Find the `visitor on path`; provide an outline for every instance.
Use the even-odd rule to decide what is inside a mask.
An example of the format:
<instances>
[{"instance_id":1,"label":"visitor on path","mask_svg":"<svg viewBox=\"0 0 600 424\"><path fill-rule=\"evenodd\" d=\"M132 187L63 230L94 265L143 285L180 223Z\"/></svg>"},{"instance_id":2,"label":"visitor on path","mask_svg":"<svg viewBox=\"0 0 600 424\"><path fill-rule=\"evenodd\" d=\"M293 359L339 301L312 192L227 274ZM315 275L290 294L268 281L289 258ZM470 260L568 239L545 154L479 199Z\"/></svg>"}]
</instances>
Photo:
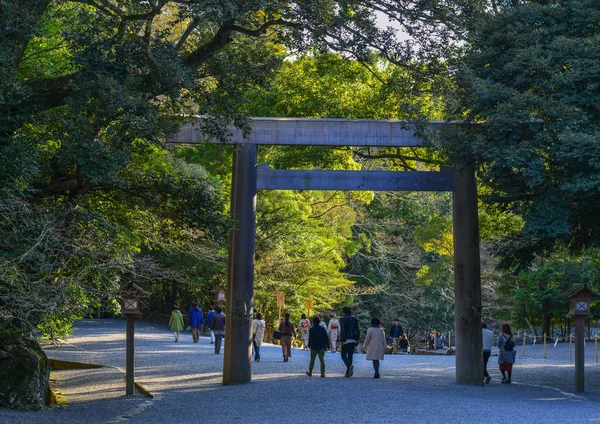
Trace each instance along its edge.
<instances>
[{"instance_id":1,"label":"visitor on path","mask_svg":"<svg viewBox=\"0 0 600 424\"><path fill-rule=\"evenodd\" d=\"M179 332L184 330L184 323L183 316L180 311L178 306L175 305L170 317L169 324L171 330L174 334L175 340L173 341L178 342L179 338Z\"/></svg>"},{"instance_id":2,"label":"visitor on path","mask_svg":"<svg viewBox=\"0 0 600 424\"><path fill-rule=\"evenodd\" d=\"M337 340L339 333L340 325L338 320L336 319L334 314L330 314L330 318L327 329L327 333L329 337L331 349L331 353L335 353L337 349L336 348Z\"/></svg>"},{"instance_id":3,"label":"visitor on path","mask_svg":"<svg viewBox=\"0 0 600 424\"><path fill-rule=\"evenodd\" d=\"M351 315L351 308L347 306L343 308L344 315L340 320L340 339L342 343L341 354L342 359L346 367L345 377L351 377L353 374L353 357L354 351L359 340L360 334L359 324L358 320L355 316Z\"/></svg>"},{"instance_id":4,"label":"visitor on path","mask_svg":"<svg viewBox=\"0 0 600 424\"><path fill-rule=\"evenodd\" d=\"M252 331L252 338L254 354L254 358L256 362L260 362L260 347L263 341L265 330L265 322L262 318L262 313L256 313L256 317L253 321Z\"/></svg>"},{"instance_id":5,"label":"visitor on path","mask_svg":"<svg viewBox=\"0 0 600 424\"><path fill-rule=\"evenodd\" d=\"M438 330L435 334L436 338L435 339L436 346L434 347L437 349L443 349L445 340L445 336L441 333Z\"/></svg>"},{"instance_id":6,"label":"visitor on path","mask_svg":"<svg viewBox=\"0 0 600 424\"><path fill-rule=\"evenodd\" d=\"M499 352L498 359L499 367L503 377L502 384L511 384L512 371L513 365L516 359L516 352L514 349L513 335L510 326L507 324L503 324L501 330L502 332L498 338L498 343L497 345L500 350Z\"/></svg>"},{"instance_id":7,"label":"visitor on path","mask_svg":"<svg viewBox=\"0 0 600 424\"><path fill-rule=\"evenodd\" d=\"M214 348L215 354L220 354L220 350L223 337L225 333L225 320L226 316L222 312L222 308L217 306L215 313L212 318L211 329L214 333L215 337L215 346Z\"/></svg>"},{"instance_id":8,"label":"visitor on path","mask_svg":"<svg viewBox=\"0 0 600 424\"><path fill-rule=\"evenodd\" d=\"M428 349L430 349L430 350L434 349L434 342L435 338L434 333L433 331L430 331L427 342L428 342Z\"/></svg>"},{"instance_id":9,"label":"visitor on path","mask_svg":"<svg viewBox=\"0 0 600 424\"><path fill-rule=\"evenodd\" d=\"M188 313L189 325L191 328L193 339L193 343L198 343L200 335L200 329L202 325L203 321L203 311L198 307L198 303L196 301Z\"/></svg>"},{"instance_id":10,"label":"visitor on path","mask_svg":"<svg viewBox=\"0 0 600 424\"><path fill-rule=\"evenodd\" d=\"M329 342L326 330L323 326L320 325L321 319L316 315L313 319L313 325L309 332L309 336L308 345L310 349L310 357L309 370L305 373L311 378L315 360L318 355L320 363L320 374L321 378L325 378L325 363L324 358L325 350L329 348Z\"/></svg>"},{"instance_id":11,"label":"visitor on path","mask_svg":"<svg viewBox=\"0 0 600 424\"><path fill-rule=\"evenodd\" d=\"M318 317L320 321L319 325L324 328L327 333L327 324L324 322L323 317L322 315L318 315Z\"/></svg>"},{"instance_id":12,"label":"visitor on path","mask_svg":"<svg viewBox=\"0 0 600 424\"><path fill-rule=\"evenodd\" d=\"M373 378L379 379L380 375L379 371L380 365L379 361L384 359L385 350L387 348L385 332L381 327L379 318L374 317L371 321L371 325L367 331L362 349L366 354L366 360L370 360L373 361L373 366L375 373Z\"/></svg>"},{"instance_id":13,"label":"visitor on path","mask_svg":"<svg viewBox=\"0 0 600 424\"><path fill-rule=\"evenodd\" d=\"M211 340L210 344L214 344L215 340L215 337L214 332L211 327L212 325L212 320L215 313L213 306L209 306L209 312L207 313L206 320L206 327L209 329L210 333Z\"/></svg>"},{"instance_id":14,"label":"visitor on path","mask_svg":"<svg viewBox=\"0 0 600 424\"><path fill-rule=\"evenodd\" d=\"M409 346L409 342L406 335L407 334L403 334L399 342L399 348L401 353L408 353Z\"/></svg>"},{"instance_id":15,"label":"visitor on path","mask_svg":"<svg viewBox=\"0 0 600 424\"><path fill-rule=\"evenodd\" d=\"M302 314L298 326L298 331L303 341L303 350L308 350L308 346L309 330L311 327L310 321L306 318L306 314Z\"/></svg>"},{"instance_id":16,"label":"visitor on path","mask_svg":"<svg viewBox=\"0 0 600 424\"><path fill-rule=\"evenodd\" d=\"M295 337L296 335L294 324L290 320L290 315L287 311L284 316L284 320L280 321L279 329L281 337L280 340L282 349L283 357L283 362L288 362L289 357L291 357L291 344L292 336Z\"/></svg>"},{"instance_id":17,"label":"visitor on path","mask_svg":"<svg viewBox=\"0 0 600 424\"><path fill-rule=\"evenodd\" d=\"M398 354L399 352L399 342L404 332L402 328L399 323L399 319L395 318L397 319L394 319L393 324L389 332L389 336L392 338L393 348L393 354Z\"/></svg>"},{"instance_id":18,"label":"visitor on path","mask_svg":"<svg viewBox=\"0 0 600 424\"><path fill-rule=\"evenodd\" d=\"M491 350L494 343L494 333L490 330L488 328L486 323L483 323L482 326L483 353L484 373L485 380L485 384L489 384L492 379L487 370L487 365L491 354Z\"/></svg>"}]
</instances>

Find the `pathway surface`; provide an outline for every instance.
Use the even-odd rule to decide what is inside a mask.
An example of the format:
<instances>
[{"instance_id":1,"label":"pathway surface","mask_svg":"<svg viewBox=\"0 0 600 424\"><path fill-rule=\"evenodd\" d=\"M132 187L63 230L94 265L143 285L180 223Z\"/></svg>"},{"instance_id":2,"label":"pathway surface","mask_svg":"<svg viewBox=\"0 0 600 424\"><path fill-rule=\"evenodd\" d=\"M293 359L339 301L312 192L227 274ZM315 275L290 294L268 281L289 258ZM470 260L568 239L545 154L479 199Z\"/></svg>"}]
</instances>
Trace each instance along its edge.
<instances>
[{"instance_id":1,"label":"pathway surface","mask_svg":"<svg viewBox=\"0 0 600 424\"><path fill-rule=\"evenodd\" d=\"M252 363L253 381L245 385L225 386L221 384L223 355L215 355L208 339L203 336L199 344L192 344L191 333L185 333L176 344L166 326L144 322L136 322L136 380L156 396L151 400L141 395L124 397L124 377L118 370L124 368L125 358L124 320L86 320L78 322L76 332L65 344L45 349L52 358L112 366L100 370L62 371L57 375L59 386L69 402L69 406L37 412L23 412L0 409L0 422L21 423L124 423L134 424L214 421L224 423L310 423L327 421L333 423L384 423L393 422L428 423L485 422L494 423L519 422L546 423L600 421L600 364L595 363L593 342L586 345L586 393L573 394L574 365L569 361L568 344L548 345L548 358L544 359L542 346L527 346L524 359L519 346L512 385L501 385L496 356L491 356L489 368L494 380L487 386L468 385L455 383L454 356L387 355L382 364L380 380L374 380L371 364L363 355L355 355L355 375L351 378L343 378L344 367L339 354L326 354L327 375L324 379L306 376L309 354L295 348L289 363L283 363L279 346L265 345L261 348L261 363Z\"/></svg>"}]
</instances>

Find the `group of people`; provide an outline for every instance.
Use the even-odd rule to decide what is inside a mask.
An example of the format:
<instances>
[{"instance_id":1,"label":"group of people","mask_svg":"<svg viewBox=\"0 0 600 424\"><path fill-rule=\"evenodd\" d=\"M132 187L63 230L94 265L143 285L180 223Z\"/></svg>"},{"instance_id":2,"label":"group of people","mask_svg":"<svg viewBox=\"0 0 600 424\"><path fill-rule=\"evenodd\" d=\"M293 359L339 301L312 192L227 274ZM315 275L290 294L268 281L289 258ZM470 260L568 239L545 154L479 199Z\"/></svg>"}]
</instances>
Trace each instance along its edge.
<instances>
[{"instance_id":1,"label":"group of people","mask_svg":"<svg viewBox=\"0 0 600 424\"><path fill-rule=\"evenodd\" d=\"M193 343L199 343L200 331L203 325L210 330L211 342L214 346L215 354L220 354L222 342L225 332L225 316L220 306L214 307L210 306L205 320L203 311L199 307L197 301L188 312L188 327L192 334ZM179 306L175 305L170 317L169 326L175 337L174 341L179 342L179 333L184 330L185 326L183 316L180 310Z\"/></svg>"},{"instance_id":2,"label":"group of people","mask_svg":"<svg viewBox=\"0 0 600 424\"><path fill-rule=\"evenodd\" d=\"M340 333L340 325L334 314L330 314L329 324L325 324L322 315L315 316L320 319L318 324L314 324L314 318L312 325L306 314L302 314L301 319L298 324L297 331L301 338L303 343L303 350L309 350L309 331L313 325L318 325L324 328L329 342L328 345L328 349L331 349L331 353L335 353L337 349L337 340ZM289 312L285 316L289 318ZM296 332L291 333L295 336Z\"/></svg>"},{"instance_id":3,"label":"group of people","mask_svg":"<svg viewBox=\"0 0 600 424\"><path fill-rule=\"evenodd\" d=\"M338 321L332 313L327 326L320 315L312 318L312 323L303 313L297 327L290 319L290 314L286 312L278 327L284 363L292 356L292 339L298 332L302 338L304 350L310 350L310 360L307 375L312 377L315 361L318 356L320 364L320 376L325 378L325 353L328 349L335 354L338 337L341 343L341 356L346 368L345 377L352 377L354 369L353 364L353 356L360 337L360 326L357 318L353 316L349 307L344 307L342 317ZM214 309L211 305L205 319L202 311L195 302L187 314L194 344L199 342L200 330L203 324L210 330L211 342L214 346L215 354L219 354L225 332L225 315L219 305ZM366 334L362 349L366 354L366 359L372 361L374 370L374 378L380 378L380 362L384 357L387 347L387 338L379 318L372 318L370 326ZM503 378L501 384L511 384L512 370L516 357L512 332L509 324L503 324L496 344L499 349L498 362ZM252 343L254 360L260 363L260 348L264 339L266 324L262 314L258 312L252 322ZM484 375L484 384L489 384L492 379L487 370L487 366L495 340L494 333L483 323L482 328ZM392 340L394 354L408 351L408 338L396 318L387 336ZM174 334L175 342L179 342L179 334L184 328L184 319L179 307L175 306L170 318L169 325ZM433 349L439 344L443 346L444 336L439 333L430 332L428 340Z\"/></svg>"},{"instance_id":4,"label":"group of people","mask_svg":"<svg viewBox=\"0 0 600 424\"><path fill-rule=\"evenodd\" d=\"M499 368L503 377L501 384L511 384L512 373L513 365L516 359L516 351L514 350L515 344L513 340L513 335L509 324L503 324L501 328L501 333L498 338L497 345L499 349L498 360ZM487 365L495 339L494 333L488 329L484 322L482 325L483 351L484 373L485 384L489 384L492 379L487 370Z\"/></svg>"},{"instance_id":5,"label":"group of people","mask_svg":"<svg viewBox=\"0 0 600 424\"><path fill-rule=\"evenodd\" d=\"M443 349L444 345L445 343L446 345L447 340L444 334L438 331L434 331L436 330L430 332L427 339L428 349L432 350L439 349Z\"/></svg>"},{"instance_id":6,"label":"group of people","mask_svg":"<svg viewBox=\"0 0 600 424\"><path fill-rule=\"evenodd\" d=\"M336 352L335 343L339 337L341 344L341 356L346 368L345 377L352 377L354 369L353 364L353 356L360 337L360 326L357 318L353 316L349 307L343 307L343 315L339 321L331 314L328 325L324 324L320 316L314 316L311 323L303 314L298 326L298 330L303 340L305 350L310 348L310 357L309 368L306 374L311 377L317 356L320 363L320 376L325 378L325 352L331 348L331 352ZM387 345L385 332L378 318L373 318L370 327L367 332L362 348L367 360L373 361L374 378L380 378L379 369L380 365L379 361L383 360ZM291 342L296 333L295 325L290 319L290 314L285 312L284 318L280 323L279 328L283 359L287 363L291 355Z\"/></svg>"}]
</instances>

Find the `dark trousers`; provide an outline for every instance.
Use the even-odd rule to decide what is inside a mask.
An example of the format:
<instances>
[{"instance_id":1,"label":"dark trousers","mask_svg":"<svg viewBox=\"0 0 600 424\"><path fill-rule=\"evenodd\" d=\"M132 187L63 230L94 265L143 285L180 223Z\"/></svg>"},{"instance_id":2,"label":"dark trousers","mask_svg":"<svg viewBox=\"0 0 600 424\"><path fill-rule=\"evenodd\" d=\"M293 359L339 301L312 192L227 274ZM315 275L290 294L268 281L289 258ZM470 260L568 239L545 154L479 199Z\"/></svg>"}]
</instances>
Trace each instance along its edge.
<instances>
[{"instance_id":1,"label":"dark trousers","mask_svg":"<svg viewBox=\"0 0 600 424\"><path fill-rule=\"evenodd\" d=\"M254 358L255 360L260 359L260 346L257 345L255 341L252 342L253 344Z\"/></svg>"},{"instance_id":2,"label":"dark trousers","mask_svg":"<svg viewBox=\"0 0 600 424\"><path fill-rule=\"evenodd\" d=\"M352 364L353 360L353 356L356 344L357 343L345 343L347 344L342 344L341 351L341 355L342 359L348 370Z\"/></svg>"},{"instance_id":3,"label":"dark trousers","mask_svg":"<svg viewBox=\"0 0 600 424\"><path fill-rule=\"evenodd\" d=\"M484 375L486 378L489 377L489 372L488 374L487 367L488 361L490 357L491 353L491 351L483 351L483 355L484 371Z\"/></svg>"},{"instance_id":4,"label":"dark trousers","mask_svg":"<svg viewBox=\"0 0 600 424\"><path fill-rule=\"evenodd\" d=\"M223 337L223 335L215 335L215 353L220 353L221 345Z\"/></svg>"},{"instance_id":5,"label":"dark trousers","mask_svg":"<svg viewBox=\"0 0 600 424\"><path fill-rule=\"evenodd\" d=\"M313 373L312 372L314 365L315 360L317 356L318 356L320 363L320 369L321 375L325 375L325 363L324 359L325 349L315 350L316 349L311 349L310 355L309 372Z\"/></svg>"},{"instance_id":6,"label":"dark trousers","mask_svg":"<svg viewBox=\"0 0 600 424\"><path fill-rule=\"evenodd\" d=\"M375 374L379 374L380 363L379 360L373 360L373 366L375 373Z\"/></svg>"},{"instance_id":7,"label":"dark trousers","mask_svg":"<svg viewBox=\"0 0 600 424\"><path fill-rule=\"evenodd\" d=\"M200 328L192 327L192 330L193 342L196 343L199 341L200 332Z\"/></svg>"}]
</instances>

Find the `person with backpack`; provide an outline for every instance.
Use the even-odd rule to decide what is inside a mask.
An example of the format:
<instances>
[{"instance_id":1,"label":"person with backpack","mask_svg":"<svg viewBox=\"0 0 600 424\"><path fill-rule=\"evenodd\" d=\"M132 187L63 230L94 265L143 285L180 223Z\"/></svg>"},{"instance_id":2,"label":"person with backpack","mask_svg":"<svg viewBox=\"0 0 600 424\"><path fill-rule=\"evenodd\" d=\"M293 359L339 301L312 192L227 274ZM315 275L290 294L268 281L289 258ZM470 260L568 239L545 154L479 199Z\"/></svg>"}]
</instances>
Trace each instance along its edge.
<instances>
[{"instance_id":1,"label":"person with backpack","mask_svg":"<svg viewBox=\"0 0 600 424\"><path fill-rule=\"evenodd\" d=\"M509 324L503 324L501 330L502 332L498 338L498 342L497 345L500 351L499 352L498 359L499 367L503 377L502 384L511 384L512 370L516 357L515 345L512 332Z\"/></svg>"},{"instance_id":2,"label":"person with backpack","mask_svg":"<svg viewBox=\"0 0 600 424\"><path fill-rule=\"evenodd\" d=\"M334 314L330 314L330 319L327 328L327 333L329 337L331 349L331 353L336 353L336 346L337 340L339 333L339 327L340 329L339 321L336 319Z\"/></svg>"}]
</instances>

